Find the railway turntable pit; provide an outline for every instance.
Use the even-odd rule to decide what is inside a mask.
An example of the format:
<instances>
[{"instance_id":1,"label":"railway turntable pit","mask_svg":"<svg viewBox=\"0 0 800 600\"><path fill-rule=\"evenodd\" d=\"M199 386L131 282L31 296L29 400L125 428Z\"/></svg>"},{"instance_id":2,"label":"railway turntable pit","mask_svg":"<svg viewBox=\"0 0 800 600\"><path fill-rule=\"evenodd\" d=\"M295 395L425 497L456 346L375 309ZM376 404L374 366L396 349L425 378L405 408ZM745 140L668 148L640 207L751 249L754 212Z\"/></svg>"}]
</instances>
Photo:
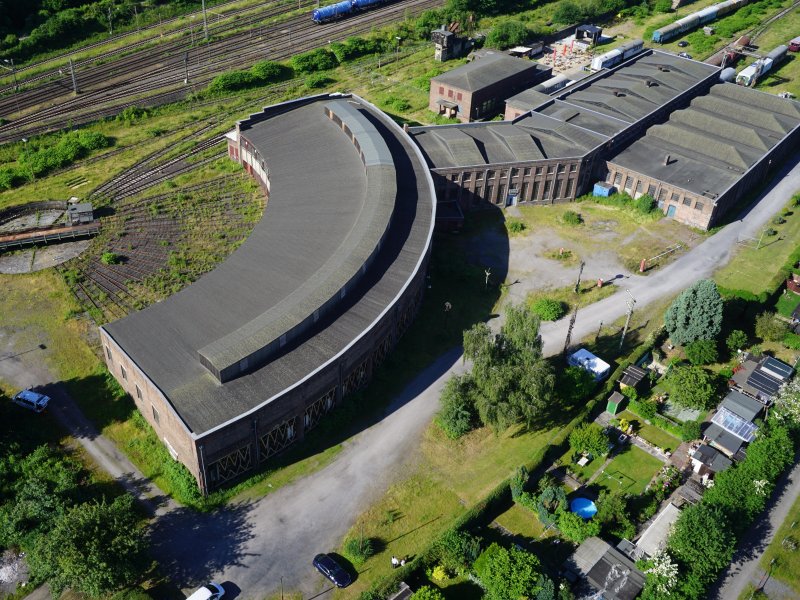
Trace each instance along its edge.
<instances>
[{"instance_id":1,"label":"railway turntable pit","mask_svg":"<svg viewBox=\"0 0 800 600\"><path fill-rule=\"evenodd\" d=\"M169 299L100 328L104 357L110 370L158 434L173 458L185 464L204 493L252 472L272 456L300 440L351 393L363 387L413 319L422 297L435 215L435 190L420 150L390 118L358 96L334 94L301 99L269 107L241 122L228 136L229 157L240 162L261 185L267 197L267 209L247 240L218 267Z\"/></svg>"}]
</instances>

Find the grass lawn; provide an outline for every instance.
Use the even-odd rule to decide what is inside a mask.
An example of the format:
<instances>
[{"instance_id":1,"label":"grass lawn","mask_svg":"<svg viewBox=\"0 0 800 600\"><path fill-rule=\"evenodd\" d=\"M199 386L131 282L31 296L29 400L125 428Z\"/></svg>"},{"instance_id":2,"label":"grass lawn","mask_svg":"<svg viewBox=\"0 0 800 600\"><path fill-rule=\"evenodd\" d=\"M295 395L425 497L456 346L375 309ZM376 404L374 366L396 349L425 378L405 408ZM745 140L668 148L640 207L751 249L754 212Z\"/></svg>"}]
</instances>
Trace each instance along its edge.
<instances>
[{"instance_id":1,"label":"grass lawn","mask_svg":"<svg viewBox=\"0 0 800 600\"><path fill-rule=\"evenodd\" d=\"M786 291L779 296L774 309L781 315L788 318L791 318L792 313L800 304L800 296L790 291Z\"/></svg>"},{"instance_id":2,"label":"grass lawn","mask_svg":"<svg viewBox=\"0 0 800 600\"><path fill-rule=\"evenodd\" d=\"M661 461L635 446L626 446L627 449L615 457L609 465L605 468L604 473L597 477L594 483L600 487L612 492L620 491L628 494L637 495L642 494L652 478L663 465Z\"/></svg>"},{"instance_id":3,"label":"grass lawn","mask_svg":"<svg viewBox=\"0 0 800 600\"><path fill-rule=\"evenodd\" d=\"M786 58L777 67L758 82L756 88L762 91L775 94L785 91L789 91L800 98L800 60L795 53L789 52ZM769 25L768 29L759 36L757 40L760 50L765 53L797 36L800 29L800 11L793 10Z\"/></svg>"},{"instance_id":4,"label":"grass lawn","mask_svg":"<svg viewBox=\"0 0 800 600\"><path fill-rule=\"evenodd\" d=\"M778 235L770 237L764 236L761 248L756 250L757 241L747 246L740 246L732 260L724 267L714 274L714 279L721 287L744 290L757 294L767 289L775 277L777 269L785 263L791 253L797 246L797 241L800 237L800 210L792 209L786 219L786 223L779 225L772 224L768 226L778 231ZM769 268L764 267L769 264Z\"/></svg>"},{"instance_id":5,"label":"grass lawn","mask_svg":"<svg viewBox=\"0 0 800 600\"><path fill-rule=\"evenodd\" d=\"M543 536L548 536L552 535L552 529L546 532L544 527L538 519L535 513L515 503L511 508L501 515L496 518L495 522L513 534L534 540L538 539Z\"/></svg>"},{"instance_id":6,"label":"grass lawn","mask_svg":"<svg viewBox=\"0 0 800 600\"><path fill-rule=\"evenodd\" d=\"M573 473L577 475L579 479L585 482L603 465L607 457L596 458L581 468L578 464L571 461L573 452L570 448L565 454L561 456L559 460L562 465Z\"/></svg>"},{"instance_id":7,"label":"grass lawn","mask_svg":"<svg viewBox=\"0 0 800 600\"><path fill-rule=\"evenodd\" d=\"M654 445L662 449L672 452L680 445L681 441L677 438L658 427L654 425L645 423L644 419L627 410L618 415L619 418L624 418L634 424L635 431L644 439Z\"/></svg>"},{"instance_id":8,"label":"grass lawn","mask_svg":"<svg viewBox=\"0 0 800 600\"><path fill-rule=\"evenodd\" d=\"M790 586L800 596L800 580L798 576L800 569L800 522L800 497L794 503L784 522L776 533L772 542L764 553L760 563L761 568L767 570L771 561L775 558L775 562L772 566L772 576ZM793 541L797 550L792 550L790 544Z\"/></svg>"}]
</instances>

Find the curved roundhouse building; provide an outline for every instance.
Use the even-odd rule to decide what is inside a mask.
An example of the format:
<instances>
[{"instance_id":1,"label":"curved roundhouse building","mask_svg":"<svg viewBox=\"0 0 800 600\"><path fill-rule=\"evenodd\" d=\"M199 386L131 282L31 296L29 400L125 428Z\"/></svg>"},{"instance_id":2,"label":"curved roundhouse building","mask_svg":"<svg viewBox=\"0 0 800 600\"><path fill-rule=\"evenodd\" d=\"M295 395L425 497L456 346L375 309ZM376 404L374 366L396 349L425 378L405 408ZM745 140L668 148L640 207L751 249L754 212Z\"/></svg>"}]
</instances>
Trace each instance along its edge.
<instances>
[{"instance_id":1,"label":"curved roundhouse building","mask_svg":"<svg viewBox=\"0 0 800 600\"><path fill-rule=\"evenodd\" d=\"M223 264L171 298L101 328L104 356L109 368L176 459L187 466L205 493L247 472L300 439L346 396L364 385L415 316L423 292L435 215L435 194L431 176L419 149L393 120L357 96L323 95L275 105L239 123L228 136L229 155L261 183L269 199L263 216L248 239Z\"/></svg>"}]
</instances>

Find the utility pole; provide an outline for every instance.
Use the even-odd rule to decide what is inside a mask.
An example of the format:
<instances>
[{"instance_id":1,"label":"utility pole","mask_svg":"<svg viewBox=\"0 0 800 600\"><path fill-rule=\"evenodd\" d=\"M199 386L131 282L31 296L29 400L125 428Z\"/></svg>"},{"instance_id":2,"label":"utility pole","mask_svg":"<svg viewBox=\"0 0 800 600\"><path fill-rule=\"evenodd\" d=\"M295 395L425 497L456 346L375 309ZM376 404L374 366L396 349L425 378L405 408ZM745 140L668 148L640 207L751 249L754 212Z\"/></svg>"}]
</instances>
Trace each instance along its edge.
<instances>
[{"instance_id":1,"label":"utility pole","mask_svg":"<svg viewBox=\"0 0 800 600\"><path fill-rule=\"evenodd\" d=\"M574 289L574 293L577 294L579 293L579 289L582 273L583 270L585 266L585 262L582 261L580 264L579 271L575 285Z\"/></svg>"},{"instance_id":2,"label":"utility pole","mask_svg":"<svg viewBox=\"0 0 800 600\"><path fill-rule=\"evenodd\" d=\"M111 5L108 8L108 20L109 24L110 36L113 36L112 12L113 9Z\"/></svg>"},{"instance_id":3,"label":"utility pole","mask_svg":"<svg viewBox=\"0 0 800 600\"><path fill-rule=\"evenodd\" d=\"M77 84L76 78L74 70L74 66L71 57L69 60L69 64L74 93L79 95L79 90Z\"/></svg>"},{"instance_id":4,"label":"utility pole","mask_svg":"<svg viewBox=\"0 0 800 600\"><path fill-rule=\"evenodd\" d=\"M563 352L564 357L566 358L568 350L570 346L572 333L577 316L578 310L578 303L576 302L574 311L571 316L565 341Z\"/></svg>"},{"instance_id":5,"label":"utility pole","mask_svg":"<svg viewBox=\"0 0 800 600\"><path fill-rule=\"evenodd\" d=\"M603 322L602 319L599 324L598 329L595 340L595 343L597 343L601 334Z\"/></svg>"},{"instance_id":6,"label":"utility pole","mask_svg":"<svg viewBox=\"0 0 800 600\"><path fill-rule=\"evenodd\" d=\"M202 0L202 11L203 17L204 37L205 41L208 41L208 33L207 20L205 4L205 0Z\"/></svg>"},{"instance_id":7,"label":"utility pole","mask_svg":"<svg viewBox=\"0 0 800 600\"><path fill-rule=\"evenodd\" d=\"M183 56L184 66L184 74L185 72L184 84L188 84L189 82L188 61L188 52L184 52L184 58Z\"/></svg>"},{"instance_id":8,"label":"utility pole","mask_svg":"<svg viewBox=\"0 0 800 600\"><path fill-rule=\"evenodd\" d=\"M622 349L632 315L634 307L636 301L633 297L629 289L626 290L631 299L626 301L628 307L628 311L624 328L623 330L619 348Z\"/></svg>"}]
</instances>

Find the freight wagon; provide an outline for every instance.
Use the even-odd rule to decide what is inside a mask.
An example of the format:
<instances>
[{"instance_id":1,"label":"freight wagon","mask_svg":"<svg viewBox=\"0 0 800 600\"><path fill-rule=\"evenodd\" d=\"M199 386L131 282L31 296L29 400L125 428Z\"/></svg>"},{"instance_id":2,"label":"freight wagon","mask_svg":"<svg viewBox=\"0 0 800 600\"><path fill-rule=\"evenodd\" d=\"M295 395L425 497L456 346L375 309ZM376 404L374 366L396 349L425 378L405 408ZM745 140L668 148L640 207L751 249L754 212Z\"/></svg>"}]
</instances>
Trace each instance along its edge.
<instances>
[{"instance_id":1,"label":"freight wagon","mask_svg":"<svg viewBox=\"0 0 800 600\"><path fill-rule=\"evenodd\" d=\"M750 87L754 86L761 77L766 73L771 70L773 66L784 58L788 50L787 46L781 45L771 51L766 57L759 59L739 73L736 78L736 83L745 86Z\"/></svg>"},{"instance_id":2,"label":"freight wagon","mask_svg":"<svg viewBox=\"0 0 800 600\"><path fill-rule=\"evenodd\" d=\"M750 3L750 0L726 0L726 1L707 7L680 19L671 24L654 31L652 35L652 41L659 43L663 43L685 32L737 10L741 7Z\"/></svg>"},{"instance_id":3,"label":"freight wagon","mask_svg":"<svg viewBox=\"0 0 800 600\"><path fill-rule=\"evenodd\" d=\"M643 40L637 39L626 43L615 49L595 57L593 59L591 63L591 71L597 71L614 66L639 53L644 49Z\"/></svg>"},{"instance_id":4,"label":"freight wagon","mask_svg":"<svg viewBox=\"0 0 800 600\"><path fill-rule=\"evenodd\" d=\"M386 3L391 0L345 0L333 4L318 8L312 11L312 20L318 24L333 21L348 16L353 13L369 9L378 5Z\"/></svg>"},{"instance_id":5,"label":"freight wagon","mask_svg":"<svg viewBox=\"0 0 800 600\"><path fill-rule=\"evenodd\" d=\"M746 47L750 42L750 36L744 35L739 38L733 45L724 48L708 58L705 62L709 65L726 67L734 64L741 58L741 54L735 49Z\"/></svg>"}]
</instances>

